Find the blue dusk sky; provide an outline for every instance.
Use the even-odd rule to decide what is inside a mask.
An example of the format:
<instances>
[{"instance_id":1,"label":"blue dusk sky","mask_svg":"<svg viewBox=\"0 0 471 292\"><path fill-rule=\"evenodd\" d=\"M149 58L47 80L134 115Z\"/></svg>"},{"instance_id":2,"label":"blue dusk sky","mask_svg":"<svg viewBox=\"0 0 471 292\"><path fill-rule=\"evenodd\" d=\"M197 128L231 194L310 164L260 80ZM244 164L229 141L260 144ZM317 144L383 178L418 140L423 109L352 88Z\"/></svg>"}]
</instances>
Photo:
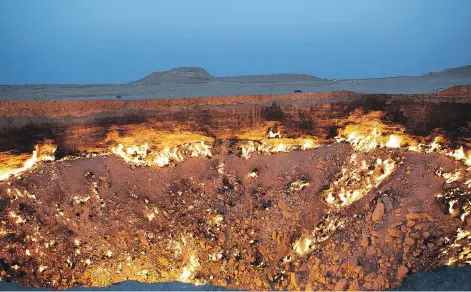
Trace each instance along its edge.
<instances>
[{"instance_id":1,"label":"blue dusk sky","mask_svg":"<svg viewBox=\"0 0 471 292\"><path fill-rule=\"evenodd\" d=\"M423 74L432 71L471 64L471 0L243 0L233 1L211 0L5 0L0 0L0 84L53 83L120 83L136 80L154 71L161 71L182 66L199 66L216 76L288 73L304 73L326 78L360 78Z\"/></svg>"}]
</instances>

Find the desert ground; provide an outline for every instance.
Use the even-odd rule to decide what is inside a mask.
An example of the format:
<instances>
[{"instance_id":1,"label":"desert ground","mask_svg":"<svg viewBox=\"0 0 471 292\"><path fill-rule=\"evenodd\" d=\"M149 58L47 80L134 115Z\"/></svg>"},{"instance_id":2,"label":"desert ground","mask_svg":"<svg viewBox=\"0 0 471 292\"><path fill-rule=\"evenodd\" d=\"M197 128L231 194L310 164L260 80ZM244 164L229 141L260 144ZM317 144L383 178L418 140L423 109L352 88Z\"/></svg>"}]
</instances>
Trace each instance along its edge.
<instances>
[{"instance_id":1,"label":"desert ground","mask_svg":"<svg viewBox=\"0 0 471 292\"><path fill-rule=\"evenodd\" d=\"M361 93L378 93L401 94L428 93L439 91L457 85L471 85L471 65L449 69L439 72L433 72L420 76L397 77L370 79L329 80L319 78L314 76L301 74L286 74L222 77L214 77L202 68L196 67L184 67L162 72L155 72L139 80L125 84L93 85L0 85L0 100L15 99L114 99L119 95L124 99L190 97L236 95L273 94L283 94L299 90L307 92L351 91Z\"/></svg>"},{"instance_id":2,"label":"desert ground","mask_svg":"<svg viewBox=\"0 0 471 292\"><path fill-rule=\"evenodd\" d=\"M471 86L470 65L416 77L329 81L306 75L280 75L229 77L214 77L200 68L182 68L154 73L133 83L120 85L48 85L2 86L0 105L0 276L12 289L20 286L62 289L84 287L103 287L123 282L120 287L136 287L134 281L149 283L180 282L157 287L183 289L187 287L270 290L374 290L435 288L423 285L423 279L443 279L441 289L468 289L470 283L457 281L469 275L469 268L457 269L471 264Z\"/></svg>"}]
</instances>

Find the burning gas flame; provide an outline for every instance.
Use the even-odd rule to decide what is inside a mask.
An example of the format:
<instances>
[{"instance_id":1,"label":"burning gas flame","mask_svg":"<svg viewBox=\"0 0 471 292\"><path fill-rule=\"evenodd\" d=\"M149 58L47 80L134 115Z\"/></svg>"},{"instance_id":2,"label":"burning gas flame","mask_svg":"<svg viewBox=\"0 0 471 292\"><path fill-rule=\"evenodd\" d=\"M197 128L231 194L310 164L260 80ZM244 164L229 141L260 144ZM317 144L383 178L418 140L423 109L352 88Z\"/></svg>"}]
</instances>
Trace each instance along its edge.
<instances>
[{"instance_id":1,"label":"burning gas flame","mask_svg":"<svg viewBox=\"0 0 471 292\"><path fill-rule=\"evenodd\" d=\"M172 162L182 162L185 154L191 157L205 156L208 157L212 157L211 146L207 145L204 141L197 143L192 143L176 146L172 148L165 148L160 151L150 151L148 144L140 145L131 145L127 147L120 143L117 147L111 147L111 152L121 158L126 162L138 166L154 166L163 167L168 165Z\"/></svg>"},{"instance_id":2,"label":"burning gas flame","mask_svg":"<svg viewBox=\"0 0 471 292\"><path fill-rule=\"evenodd\" d=\"M402 148L409 151L428 153L437 153L454 159L463 163L468 166L471 166L471 150L465 150L463 145L456 149L450 149L446 147L446 139L440 135L433 138L432 142L428 143L423 143L419 138L406 134L404 128L399 125L387 125L381 120L384 115L384 112L372 112L365 114L359 109L351 114L346 120L347 124L344 128L338 130L339 134L335 139L337 143L348 142L355 150L363 152L368 152L376 149L387 148L395 149Z\"/></svg>"},{"instance_id":3,"label":"burning gas flame","mask_svg":"<svg viewBox=\"0 0 471 292\"><path fill-rule=\"evenodd\" d=\"M198 259L195 255L191 255L188 262L186 266L183 267L182 272L178 279L178 281L180 281L186 283L191 283L196 271L200 265Z\"/></svg>"},{"instance_id":4,"label":"burning gas flame","mask_svg":"<svg viewBox=\"0 0 471 292\"><path fill-rule=\"evenodd\" d=\"M461 170L457 170L453 172L446 172L441 168L439 168L435 173L436 175L445 179L446 183L450 184L451 183L460 180L462 176Z\"/></svg>"},{"instance_id":5,"label":"burning gas flame","mask_svg":"<svg viewBox=\"0 0 471 292\"><path fill-rule=\"evenodd\" d=\"M320 146L313 138L280 138L278 139L272 139L268 140L262 139L258 141L249 141L245 144L241 145L240 144L241 156L246 159L250 158L253 154L262 153L269 154L283 152L288 152L294 150L307 150L314 149Z\"/></svg>"},{"instance_id":6,"label":"burning gas flame","mask_svg":"<svg viewBox=\"0 0 471 292\"><path fill-rule=\"evenodd\" d=\"M401 146L401 137L397 135L391 135L390 134L389 139L385 145L386 147L391 148L400 148Z\"/></svg>"},{"instance_id":7,"label":"burning gas flame","mask_svg":"<svg viewBox=\"0 0 471 292\"><path fill-rule=\"evenodd\" d=\"M342 170L340 178L336 180L324 194L324 198L327 203L338 207L347 206L360 199L368 193L374 188L379 186L383 181L393 173L396 167L395 161L389 158L385 159L379 158L372 162L368 163L364 160L360 162L356 154L353 154L347 163L347 164Z\"/></svg>"},{"instance_id":8,"label":"burning gas flame","mask_svg":"<svg viewBox=\"0 0 471 292\"><path fill-rule=\"evenodd\" d=\"M458 228L455 239L453 243L448 249L442 250L442 254L451 254L446 264L450 265L458 263L461 264L471 265L471 233L469 230L465 230L461 228Z\"/></svg>"},{"instance_id":9,"label":"burning gas flame","mask_svg":"<svg viewBox=\"0 0 471 292\"><path fill-rule=\"evenodd\" d=\"M23 162L22 167L12 168L8 167L8 164L11 164L12 162L0 165L0 181L5 180L12 176L18 175L28 170L33 168L38 162L45 161L55 161L55 152L57 148L52 142L51 140L45 140L43 143L35 145L34 150L30 158ZM7 155L5 156L11 157L11 155ZM14 160L17 157L13 157Z\"/></svg>"},{"instance_id":10,"label":"burning gas flame","mask_svg":"<svg viewBox=\"0 0 471 292\"><path fill-rule=\"evenodd\" d=\"M380 148L400 148L402 144L411 142L413 139L403 133L404 131L400 125L386 125L381 120L384 114L383 112L372 112L365 114L361 110L357 110L350 115L346 120L347 124L343 129L339 129L339 135L335 138L337 142L347 142L358 151L367 152Z\"/></svg>"},{"instance_id":11,"label":"burning gas flame","mask_svg":"<svg viewBox=\"0 0 471 292\"><path fill-rule=\"evenodd\" d=\"M317 226L310 235L302 237L295 241L293 245L293 249L298 255L303 255L312 251L321 243L328 239L337 229L343 227L345 223L345 221L337 216L333 215L329 216L327 214L323 219Z\"/></svg>"}]
</instances>

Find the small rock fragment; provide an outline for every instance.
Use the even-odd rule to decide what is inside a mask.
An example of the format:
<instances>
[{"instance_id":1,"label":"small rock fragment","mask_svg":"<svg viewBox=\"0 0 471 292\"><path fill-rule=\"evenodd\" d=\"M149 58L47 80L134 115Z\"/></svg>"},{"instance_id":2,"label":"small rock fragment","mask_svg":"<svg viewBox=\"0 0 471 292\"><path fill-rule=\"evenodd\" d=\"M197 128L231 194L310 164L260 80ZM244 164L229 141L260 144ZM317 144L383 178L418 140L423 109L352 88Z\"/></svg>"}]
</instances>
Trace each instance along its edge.
<instances>
[{"instance_id":1,"label":"small rock fragment","mask_svg":"<svg viewBox=\"0 0 471 292\"><path fill-rule=\"evenodd\" d=\"M410 238L411 237L406 237L404 243L407 245L411 245L411 246L415 244L415 243L414 239Z\"/></svg>"},{"instance_id":2,"label":"small rock fragment","mask_svg":"<svg viewBox=\"0 0 471 292\"><path fill-rule=\"evenodd\" d=\"M388 234L393 237L400 237L401 233L400 231L390 228L388 230Z\"/></svg>"},{"instance_id":3,"label":"small rock fragment","mask_svg":"<svg viewBox=\"0 0 471 292\"><path fill-rule=\"evenodd\" d=\"M406 214L406 219L409 220L416 220L425 219L430 215L427 213L408 213L410 214Z\"/></svg>"},{"instance_id":4,"label":"small rock fragment","mask_svg":"<svg viewBox=\"0 0 471 292\"><path fill-rule=\"evenodd\" d=\"M349 257L347 262L349 266L354 267L358 266L358 257L354 256L351 256Z\"/></svg>"},{"instance_id":5,"label":"small rock fragment","mask_svg":"<svg viewBox=\"0 0 471 292\"><path fill-rule=\"evenodd\" d=\"M294 271L292 274L291 272L290 279L291 283L295 288L296 286L296 290L301 290L299 289L300 285L300 282L299 277L296 272L295 274Z\"/></svg>"},{"instance_id":6,"label":"small rock fragment","mask_svg":"<svg viewBox=\"0 0 471 292\"><path fill-rule=\"evenodd\" d=\"M385 211L384 205L382 202L378 202L376 205L375 209L372 215L372 221L376 223L382 220L384 215L384 211Z\"/></svg>"},{"instance_id":7,"label":"small rock fragment","mask_svg":"<svg viewBox=\"0 0 471 292\"><path fill-rule=\"evenodd\" d=\"M335 284L334 289L336 291L345 291L348 286L348 284L347 280L343 279L340 280Z\"/></svg>"},{"instance_id":8,"label":"small rock fragment","mask_svg":"<svg viewBox=\"0 0 471 292\"><path fill-rule=\"evenodd\" d=\"M408 272L409 271L407 267L403 265L401 265L398 270L397 273L397 280L402 280Z\"/></svg>"}]
</instances>

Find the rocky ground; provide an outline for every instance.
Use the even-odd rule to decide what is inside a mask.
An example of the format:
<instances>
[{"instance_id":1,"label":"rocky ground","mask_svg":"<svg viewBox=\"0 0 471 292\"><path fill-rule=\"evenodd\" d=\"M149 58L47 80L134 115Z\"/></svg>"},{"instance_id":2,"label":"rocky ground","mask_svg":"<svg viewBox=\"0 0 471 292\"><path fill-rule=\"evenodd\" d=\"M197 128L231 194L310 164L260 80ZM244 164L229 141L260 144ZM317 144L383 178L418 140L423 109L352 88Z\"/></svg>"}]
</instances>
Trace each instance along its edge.
<instances>
[{"instance_id":1,"label":"rocky ground","mask_svg":"<svg viewBox=\"0 0 471 292\"><path fill-rule=\"evenodd\" d=\"M0 279L32 287L68 288L90 286L101 287L124 281L157 282L179 282L236 289L281 290L380 290L397 288L408 275L449 265L469 265L471 258L471 175L469 87L456 87L440 93L425 95L363 95L349 92L289 95L147 101L35 101L3 101L0 120L1 143L0 156Z\"/></svg>"}]
</instances>

